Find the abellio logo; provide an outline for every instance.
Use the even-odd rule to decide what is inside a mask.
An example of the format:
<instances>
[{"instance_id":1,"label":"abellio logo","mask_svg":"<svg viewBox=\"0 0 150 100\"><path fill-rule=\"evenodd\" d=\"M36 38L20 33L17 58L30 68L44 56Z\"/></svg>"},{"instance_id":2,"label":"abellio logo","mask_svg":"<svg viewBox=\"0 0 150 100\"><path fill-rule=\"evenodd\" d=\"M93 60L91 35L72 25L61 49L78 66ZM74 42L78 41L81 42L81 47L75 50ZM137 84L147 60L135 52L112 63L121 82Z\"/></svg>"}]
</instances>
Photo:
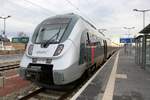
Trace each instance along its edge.
<instances>
[{"instance_id":1,"label":"abellio logo","mask_svg":"<svg viewBox=\"0 0 150 100\"><path fill-rule=\"evenodd\" d=\"M37 51L38 54L46 54L46 51Z\"/></svg>"}]
</instances>

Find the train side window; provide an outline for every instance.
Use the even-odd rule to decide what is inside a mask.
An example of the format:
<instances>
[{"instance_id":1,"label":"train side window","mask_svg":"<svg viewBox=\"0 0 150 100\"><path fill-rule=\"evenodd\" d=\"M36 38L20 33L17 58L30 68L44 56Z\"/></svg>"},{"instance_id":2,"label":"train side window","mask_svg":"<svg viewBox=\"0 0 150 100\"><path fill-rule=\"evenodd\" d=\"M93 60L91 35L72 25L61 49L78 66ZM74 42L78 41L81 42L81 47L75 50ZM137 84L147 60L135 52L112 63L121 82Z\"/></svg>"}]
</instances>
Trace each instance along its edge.
<instances>
[{"instance_id":1,"label":"train side window","mask_svg":"<svg viewBox=\"0 0 150 100\"><path fill-rule=\"evenodd\" d=\"M97 46L98 40L97 42L97 37L95 35L88 32L87 35L87 40L86 44L89 46Z\"/></svg>"},{"instance_id":2,"label":"train side window","mask_svg":"<svg viewBox=\"0 0 150 100\"><path fill-rule=\"evenodd\" d=\"M98 40L97 46L100 47L102 47L103 43L102 45L102 39L100 38L96 39Z\"/></svg>"},{"instance_id":3,"label":"train side window","mask_svg":"<svg viewBox=\"0 0 150 100\"><path fill-rule=\"evenodd\" d=\"M99 41L101 42L101 46L104 46L104 43L102 39Z\"/></svg>"},{"instance_id":4,"label":"train side window","mask_svg":"<svg viewBox=\"0 0 150 100\"><path fill-rule=\"evenodd\" d=\"M101 42L99 40L97 46L100 47L101 47Z\"/></svg>"},{"instance_id":5,"label":"train side window","mask_svg":"<svg viewBox=\"0 0 150 100\"><path fill-rule=\"evenodd\" d=\"M101 47L101 45L100 38L98 37L96 37L96 45L97 47Z\"/></svg>"}]
</instances>

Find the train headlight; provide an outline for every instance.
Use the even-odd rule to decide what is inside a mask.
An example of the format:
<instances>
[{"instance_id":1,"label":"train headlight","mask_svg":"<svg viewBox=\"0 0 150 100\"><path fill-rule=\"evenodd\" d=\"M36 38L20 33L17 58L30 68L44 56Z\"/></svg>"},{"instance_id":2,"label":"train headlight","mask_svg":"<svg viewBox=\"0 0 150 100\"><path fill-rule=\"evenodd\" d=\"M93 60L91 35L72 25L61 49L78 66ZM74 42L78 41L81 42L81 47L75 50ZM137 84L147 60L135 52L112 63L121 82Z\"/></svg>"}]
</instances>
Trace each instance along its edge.
<instances>
[{"instance_id":1,"label":"train headlight","mask_svg":"<svg viewBox=\"0 0 150 100\"><path fill-rule=\"evenodd\" d=\"M31 44L30 46L29 44L28 50L28 54L31 55L32 55L33 49L33 44Z\"/></svg>"},{"instance_id":2,"label":"train headlight","mask_svg":"<svg viewBox=\"0 0 150 100\"><path fill-rule=\"evenodd\" d=\"M59 44L53 56L58 56L62 51L64 47L64 45L63 44Z\"/></svg>"}]
</instances>

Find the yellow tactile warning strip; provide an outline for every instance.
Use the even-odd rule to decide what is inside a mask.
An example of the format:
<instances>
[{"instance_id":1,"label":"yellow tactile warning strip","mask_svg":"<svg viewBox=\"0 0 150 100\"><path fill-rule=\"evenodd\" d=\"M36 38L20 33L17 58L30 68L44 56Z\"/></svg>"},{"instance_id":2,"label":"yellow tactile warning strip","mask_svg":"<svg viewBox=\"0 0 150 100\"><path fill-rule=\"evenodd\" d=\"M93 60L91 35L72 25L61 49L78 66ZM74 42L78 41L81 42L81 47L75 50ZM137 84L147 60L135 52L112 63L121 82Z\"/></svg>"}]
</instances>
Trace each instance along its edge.
<instances>
[{"instance_id":1,"label":"yellow tactile warning strip","mask_svg":"<svg viewBox=\"0 0 150 100\"><path fill-rule=\"evenodd\" d=\"M113 68L108 81L104 94L102 100L113 100L113 95L115 84L116 75L118 63L118 61L120 50L117 55L114 63Z\"/></svg>"}]
</instances>

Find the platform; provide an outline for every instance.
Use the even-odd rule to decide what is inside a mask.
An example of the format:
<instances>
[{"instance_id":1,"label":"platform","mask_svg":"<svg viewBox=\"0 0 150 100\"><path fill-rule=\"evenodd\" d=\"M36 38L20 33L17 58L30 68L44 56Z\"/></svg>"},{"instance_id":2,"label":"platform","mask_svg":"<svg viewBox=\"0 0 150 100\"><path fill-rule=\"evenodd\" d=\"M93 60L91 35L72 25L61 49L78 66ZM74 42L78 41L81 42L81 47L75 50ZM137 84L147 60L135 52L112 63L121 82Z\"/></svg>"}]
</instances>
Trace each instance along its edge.
<instances>
[{"instance_id":1,"label":"platform","mask_svg":"<svg viewBox=\"0 0 150 100\"><path fill-rule=\"evenodd\" d=\"M127 55L128 54L125 54L123 49L121 49L110 58L102 67L77 93L73 96L71 100L114 100L150 100L150 72L141 68L142 67L135 64L134 55L134 51Z\"/></svg>"}]
</instances>

